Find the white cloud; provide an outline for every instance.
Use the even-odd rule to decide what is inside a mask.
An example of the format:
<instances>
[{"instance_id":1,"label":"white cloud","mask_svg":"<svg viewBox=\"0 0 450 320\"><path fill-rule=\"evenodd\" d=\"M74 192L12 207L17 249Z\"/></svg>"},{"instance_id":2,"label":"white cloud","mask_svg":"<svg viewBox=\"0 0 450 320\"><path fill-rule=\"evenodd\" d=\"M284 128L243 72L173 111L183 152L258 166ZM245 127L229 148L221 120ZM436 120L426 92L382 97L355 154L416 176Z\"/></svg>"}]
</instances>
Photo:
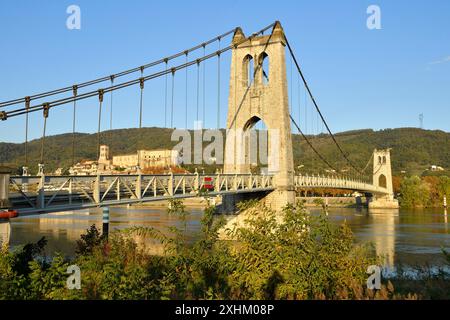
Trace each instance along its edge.
<instances>
[{"instance_id":1,"label":"white cloud","mask_svg":"<svg viewBox=\"0 0 450 320\"><path fill-rule=\"evenodd\" d=\"M440 64L450 62L450 56L448 56L444 58L443 59L428 63L431 65L433 65Z\"/></svg>"}]
</instances>

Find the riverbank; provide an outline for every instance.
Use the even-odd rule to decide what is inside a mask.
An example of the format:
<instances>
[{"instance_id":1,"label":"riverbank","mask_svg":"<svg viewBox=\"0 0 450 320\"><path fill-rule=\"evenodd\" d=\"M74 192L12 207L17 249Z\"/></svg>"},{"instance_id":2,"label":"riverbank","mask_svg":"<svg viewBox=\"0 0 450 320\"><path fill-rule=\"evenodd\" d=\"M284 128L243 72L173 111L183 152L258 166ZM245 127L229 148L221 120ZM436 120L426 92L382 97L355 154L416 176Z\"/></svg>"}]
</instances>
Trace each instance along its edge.
<instances>
[{"instance_id":1,"label":"riverbank","mask_svg":"<svg viewBox=\"0 0 450 320\"><path fill-rule=\"evenodd\" d=\"M322 202L330 208L350 208L363 207L367 207L367 203L368 199L365 197L296 197L296 201L302 201L306 207L323 207L318 202Z\"/></svg>"},{"instance_id":2,"label":"riverbank","mask_svg":"<svg viewBox=\"0 0 450 320\"><path fill-rule=\"evenodd\" d=\"M296 197L296 201L302 201L306 207L320 207L317 202L318 200L322 200L327 203L328 207L345 207L352 208L360 206L367 206L367 201L366 197L357 197L359 198L351 197ZM204 197L198 197L188 198L182 199L184 205L188 208L203 209L207 207L208 201L213 204L217 206L221 204L222 200L221 195L216 197L209 197L208 200ZM143 208L157 208L161 209L163 208L167 208L169 204L169 200L162 200L160 201L154 201L140 204L126 205L117 207L130 208L136 208L134 209Z\"/></svg>"},{"instance_id":3,"label":"riverbank","mask_svg":"<svg viewBox=\"0 0 450 320\"><path fill-rule=\"evenodd\" d=\"M206 208L208 205L208 203L215 205L221 205L221 196L216 197L207 197L209 198L201 197L197 197L187 198L181 199L183 203L187 208L202 209ZM139 204L135 204L122 206L117 206L124 208L132 208L136 209L143 208L143 209L148 208L156 208L161 209L165 208L166 210L169 205L169 200L162 200L160 201L153 201Z\"/></svg>"}]
</instances>

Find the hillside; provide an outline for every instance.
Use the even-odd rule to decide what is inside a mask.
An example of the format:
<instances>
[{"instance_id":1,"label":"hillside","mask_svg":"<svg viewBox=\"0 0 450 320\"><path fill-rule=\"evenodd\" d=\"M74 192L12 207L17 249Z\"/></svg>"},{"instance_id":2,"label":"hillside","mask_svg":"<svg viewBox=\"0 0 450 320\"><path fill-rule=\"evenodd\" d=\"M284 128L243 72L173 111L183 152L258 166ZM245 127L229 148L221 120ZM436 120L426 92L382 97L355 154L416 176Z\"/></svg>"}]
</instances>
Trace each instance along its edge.
<instances>
[{"instance_id":1,"label":"hillside","mask_svg":"<svg viewBox=\"0 0 450 320\"><path fill-rule=\"evenodd\" d=\"M375 131L369 129L344 132L336 134L336 138L353 163L361 168L365 166L374 148L392 148L393 168L395 175L404 170L408 175L415 174L420 174L429 166L435 164L450 169L450 133L412 128L400 128ZM102 143L109 144L112 155L133 153L140 148L154 149L159 148L172 148L177 142L170 141L172 129L153 128L121 129L102 132ZM67 134L47 137L45 143L46 172L51 171L60 166L68 168L72 161L72 134ZM325 165L321 164L307 145L299 135L294 135L293 139L295 166L304 165L302 170L309 171L312 167L324 169ZM310 138L315 147L333 164L339 168L345 167L345 162L329 136L319 135ZM6 165L18 168L24 163L24 144L0 143L0 165ZM97 135L77 133L76 138L76 161L83 159L95 159L97 155ZM37 139L29 142L29 165L32 173L35 173L40 155L41 140Z\"/></svg>"}]
</instances>

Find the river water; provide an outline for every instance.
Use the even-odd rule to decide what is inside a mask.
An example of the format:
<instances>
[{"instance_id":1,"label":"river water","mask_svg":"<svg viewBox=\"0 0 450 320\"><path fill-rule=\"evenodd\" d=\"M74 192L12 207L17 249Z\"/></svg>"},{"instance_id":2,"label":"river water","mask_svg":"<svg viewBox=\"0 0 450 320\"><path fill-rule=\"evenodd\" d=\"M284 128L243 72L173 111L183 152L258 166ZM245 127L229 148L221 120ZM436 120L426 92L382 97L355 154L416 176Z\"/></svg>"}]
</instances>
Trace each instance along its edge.
<instances>
[{"instance_id":1,"label":"river water","mask_svg":"<svg viewBox=\"0 0 450 320\"><path fill-rule=\"evenodd\" d=\"M341 208L330 208L328 216L335 223L342 223L346 221L354 233L357 242L372 242L376 245L377 253L385 256L385 267L390 268L399 264L411 266L442 266L444 262L442 247L450 252L450 217L444 213L444 209L422 210L408 210L402 209L398 212L382 211L375 213L368 213L367 209ZM56 252L60 252L67 256L73 256L75 248L75 242L85 230L94 224L101 229L102 217L101 212L77 211L71 212L26 217L13 219L8 227L10 246L13 248L29 242L35 242L45 235L48 242L45 254L52 255ZM179 220L175 217L168 215L165 209L159 208L138 208L112 207L110 214L110 230L128 228L132 226L143 226L152 227L163 230L170 226L181 226ZM201 209L190 209L187 224L188 233L192 240L200 229ZM2 223L0 228L6 229L6 224ZM314 207L311 212L319 212Z\"/></svg>"}]
</instances>

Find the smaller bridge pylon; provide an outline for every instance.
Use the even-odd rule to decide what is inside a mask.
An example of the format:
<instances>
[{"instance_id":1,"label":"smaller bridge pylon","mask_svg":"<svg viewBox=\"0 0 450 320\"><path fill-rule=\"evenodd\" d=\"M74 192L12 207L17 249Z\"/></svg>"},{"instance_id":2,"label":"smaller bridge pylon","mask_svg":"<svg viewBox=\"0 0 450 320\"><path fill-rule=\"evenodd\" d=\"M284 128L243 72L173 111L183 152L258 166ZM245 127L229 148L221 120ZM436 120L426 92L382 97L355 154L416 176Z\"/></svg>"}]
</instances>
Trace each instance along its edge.
<instances>
[{"instance_id":1,"label":"smaller bridge pylon","mask_svg":"<svg viewBox=\"0 0 450 320\"><path fill-rule=\"evenodd\" d=\"M7 246L9 245L11 236L11 224L9 219L5 220L0 219L0 250L1 248L1 247L6 245Z\"/></svg>"},{"instance_id":2,"label":"smaller bridge pylon","mask_svg":"<svg viewBox=\"0 0 450 320\"><path fill-rule=\"evenodd\" d=\"M387 189L387 193L382 194L374 193L372 198L369 204L369 209L398 209L399 205L398 200L394 199L393 185L392 180L392 172L391 165L390 148L379 150L375 149L373 153L373 186Z\"/></svg>"}]
</instances>

